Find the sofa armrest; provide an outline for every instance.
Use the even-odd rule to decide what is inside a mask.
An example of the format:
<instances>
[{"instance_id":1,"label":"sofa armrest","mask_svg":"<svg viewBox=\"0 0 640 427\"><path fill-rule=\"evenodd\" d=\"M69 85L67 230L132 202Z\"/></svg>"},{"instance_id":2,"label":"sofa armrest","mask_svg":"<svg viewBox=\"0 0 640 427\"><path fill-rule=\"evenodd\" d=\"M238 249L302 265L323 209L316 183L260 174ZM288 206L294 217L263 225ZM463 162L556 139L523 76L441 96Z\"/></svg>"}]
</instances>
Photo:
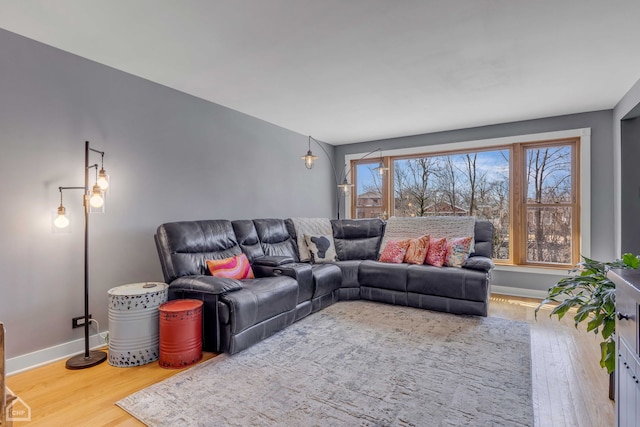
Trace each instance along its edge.
<instances>
[{"instance_id":1,"label":"sofa armrest","mask_svg":"<svg viewBox=\"0 0 640 427\"><path fill-rule=\"evenodd\" d=\"M257 265L253 266L253 270L256 277L288 276L294 279L298 282L299 294L298 298L299 302L312 299L314 287L312 267L311 264L305 263L291 263L274 267Z\"/></svg>"},{"instance_id":2,"label":"sofa armrest","mask_svg":"<svg viewBox=\"0 0 640 427\"><path fill-rule=\"evenodd\" d=\"M253 265L253 270L256 277L269 277L283 275L291 277L297 280L301 279L304 280L307 278L312 279L312 268L311 264L305 263L290 263L276 266L258 265Z\"/></svg>"},{"instance_id":3,"label":"sofa armrest","mask_svg":"<svg viewBox=\"0 0 640 427\"><path fill-rule=\"evenodd\" d=\"M481 271L489 272L494 268L494 264L491 258L480 256L471 256L462 264L462 268L464 268Z\"/></svg>"},{"instance_id":4,"label":"sofa armrest","mask_svg":"<svg viewBox=\"0 0 640 427\"><path fill-rule=\"evenodd\" d=\"M264 257L255 258L252 264L261 266L274 267L282 265L289 264L293 263L294 261L293 257L289 256L262 256Z\"/></svg>"},{"instance_id":5,"label":"sofa armrest","mask_svg":"<svg viewBox=\"0 0 640 427\"><path fill-rule=\"evenodd\" d=\"M180 277L174 280L169 284L168 295L169 300L189 298L203 301L203 348L205 351L220 352L221 336L219 320L218 303L220 296L224 294L242 289L242 285L240 281L234 279L203 275L193 275Z\"/></svg>"},{"instance_id":6,"label":"sofa armrest","mask_svg":"<svg viewBox=\"0 0 640 427\"><path fill-rule=\"evenodd\" d=\"M199 293L217 295L223 294L227 292L238 290L242 288L241 282L234 279L203 275L196 275L192 276L187 276L179 277L169 284L169 292L174 293L178 292Z\"/></svg>"}]
</instances>

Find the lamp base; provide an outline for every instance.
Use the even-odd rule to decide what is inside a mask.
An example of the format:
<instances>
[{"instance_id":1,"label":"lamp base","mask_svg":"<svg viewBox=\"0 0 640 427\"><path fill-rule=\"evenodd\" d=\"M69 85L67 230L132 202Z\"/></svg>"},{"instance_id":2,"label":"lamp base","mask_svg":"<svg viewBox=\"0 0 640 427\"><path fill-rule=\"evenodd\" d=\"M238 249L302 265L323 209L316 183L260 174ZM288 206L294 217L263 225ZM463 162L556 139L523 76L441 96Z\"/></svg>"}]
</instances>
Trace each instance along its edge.
<instances>
[{"instance_id":1,"label":"lamp base","mask_svg":"<svg viewBox=\"0 0 640 427\"><path fill-rule=\"evenodd\" d=\"M71 358L66 361L66 368L69 369L74 370L87 368L95 366L103 362L107 359L107 354L102 351L95 350L89 352L89 356L86 358L84 353L75 356Z\"/></svg>"}]
</instances>

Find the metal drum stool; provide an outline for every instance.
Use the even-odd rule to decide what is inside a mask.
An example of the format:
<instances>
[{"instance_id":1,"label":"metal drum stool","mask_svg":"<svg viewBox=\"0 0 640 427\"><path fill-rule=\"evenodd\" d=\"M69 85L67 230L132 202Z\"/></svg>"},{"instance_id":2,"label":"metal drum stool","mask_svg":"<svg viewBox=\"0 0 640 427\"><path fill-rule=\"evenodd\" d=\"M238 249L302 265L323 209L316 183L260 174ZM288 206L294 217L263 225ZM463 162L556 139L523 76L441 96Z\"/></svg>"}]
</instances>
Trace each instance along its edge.
<instances>
[{"instance_id":1,"label":"metal drum stool","mask_svg":"<svg viewBox=\"0 0 640 427\"><path fill-rule=\"evenodd\" d=\"M167 301L168 285L160 282L145 282L125 285L113 288L108 291L109 297L109 348L108 361L112 366L126 367L143 365L158 359L159 353L158 307Z\"/></svg>"},{"instance_id":2,"label":"metal drum stool","mask_svg":"<svg viewBox=\"0 0 640 427\"><path fill-rule=\"evenodd\" d=\"M159 365L164 368L182 368L198 362L202 357L202 301L189 299L181 299L168 302L159 307L160 349Z\"/></svg>"}]
</instances>

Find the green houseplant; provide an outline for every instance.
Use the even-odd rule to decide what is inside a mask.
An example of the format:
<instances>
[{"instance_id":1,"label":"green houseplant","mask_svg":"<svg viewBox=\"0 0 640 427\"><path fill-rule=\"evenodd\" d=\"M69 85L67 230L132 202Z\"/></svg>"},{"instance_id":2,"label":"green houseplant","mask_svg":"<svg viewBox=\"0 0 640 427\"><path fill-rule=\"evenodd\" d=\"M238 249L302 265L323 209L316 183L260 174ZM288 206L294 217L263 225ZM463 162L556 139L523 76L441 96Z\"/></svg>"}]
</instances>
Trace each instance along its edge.
<instances>
[{"instance_id":1,"label":"green houseplant","mask_svg":"<svg viewBox=\"0 0 640 427\"><path fill-rule=\"evenodd\" d=\"M622 258L611 262L601 262L583 256L583 262L579 263L569 276L562 279L555 285L549 289L547 297L539 305L535 311L536 317L541 307L550 303L558 303L551 312L550 316L557 315L559 320L573 308L577 309L573 317L576 329L581 322L587 321L587 332L593 332L602 336L600 365L610 374L614 371L616 358L615 349L615 284L605 276L610 268L629 268L638 269L640 261L634 254L626 253Z\"/></svg>"}]
</instances>

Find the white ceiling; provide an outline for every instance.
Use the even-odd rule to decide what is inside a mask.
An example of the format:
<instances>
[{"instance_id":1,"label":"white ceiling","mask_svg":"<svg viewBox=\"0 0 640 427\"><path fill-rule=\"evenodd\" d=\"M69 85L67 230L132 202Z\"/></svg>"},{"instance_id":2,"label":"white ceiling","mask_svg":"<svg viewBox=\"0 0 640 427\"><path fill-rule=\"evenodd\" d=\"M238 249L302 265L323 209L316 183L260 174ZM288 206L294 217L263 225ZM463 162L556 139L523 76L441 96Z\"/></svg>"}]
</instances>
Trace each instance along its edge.
<instances>
[{"instance_id":1,"label":"white ceiling","mask_svg":"<svg viewBox=\"0 0 640 427\"><path fill-rule=\"evenodd\" d=\"M0 27L115 68L234 109L333 145L612 108L640 77L640 0L57 0L0 0Z\"/></svg>"}]
</instances>

